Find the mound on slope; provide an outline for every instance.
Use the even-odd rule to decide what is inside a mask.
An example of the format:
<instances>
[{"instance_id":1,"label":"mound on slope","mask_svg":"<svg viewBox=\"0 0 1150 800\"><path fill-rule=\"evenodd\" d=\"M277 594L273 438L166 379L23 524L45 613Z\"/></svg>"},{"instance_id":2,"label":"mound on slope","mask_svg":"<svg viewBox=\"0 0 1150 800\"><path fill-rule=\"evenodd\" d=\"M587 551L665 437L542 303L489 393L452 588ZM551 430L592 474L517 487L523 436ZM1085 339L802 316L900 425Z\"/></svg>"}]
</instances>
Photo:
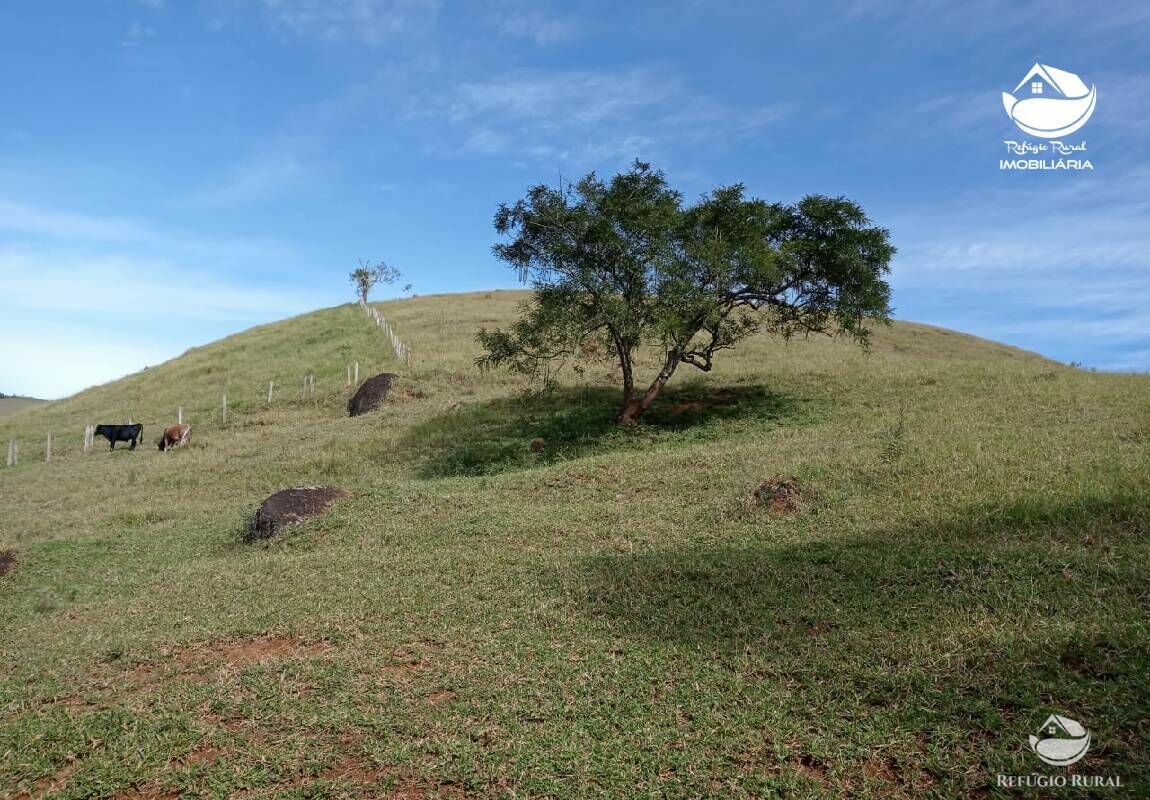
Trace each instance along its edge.
<instances>
[{"instance_id":1,"label":"mound on slope","mask_svg":"<svg viewBox=\"0 0 1150 800\"><path fill-rule=\"evenodd\" d=\"M31 457L0 473L0 551L17 551L20 567L0 579L0 695L9 699L0 726L0 785L33 795L43 786L66 796L328 796L393 792L396 796L955 797L992 793L996 774L1027 774L1038 767L1023 743L1054 708L1084 723L1100 745L1088 754L1090 774L1121 774L1124 787L1150 786L1144 709L1150 704L1144 565L1150 561L1150 432L1145 413L1150 378L1085 372L960 334L902 322L878 331L869 356L844 342L755 340L719 360L712 375L679 374L638 431L620 432L609 420L620 389L610 363L593 363L541 396L516 376L476 371L474 329L509 322L524 293L494 292L379 304L414 356L402 367L357 307L334 308L240 334L129 378L0 421L0 436L20 435L26 455L49 425L60 437L102 417L131 415L153 428L182 405L196 433L190 449L82 454L65 443L51 465ZM290 486L340 486L349 494L326 513L254 549L240 544L251 510L267 495ZM362 375L398 371L404 378L375 413L347 418L346 365L359 359ZM747 497L772 476L792 477L804 500L787 514L748 508ZM213 415L225 386L235 411L227 427ZM226 660L221 655L256 648L260 659ZM316 396L302 394L306 371L316 372ZM281 387L268 407L265 386L273 377Z\"/></svg>"}]
</instances>

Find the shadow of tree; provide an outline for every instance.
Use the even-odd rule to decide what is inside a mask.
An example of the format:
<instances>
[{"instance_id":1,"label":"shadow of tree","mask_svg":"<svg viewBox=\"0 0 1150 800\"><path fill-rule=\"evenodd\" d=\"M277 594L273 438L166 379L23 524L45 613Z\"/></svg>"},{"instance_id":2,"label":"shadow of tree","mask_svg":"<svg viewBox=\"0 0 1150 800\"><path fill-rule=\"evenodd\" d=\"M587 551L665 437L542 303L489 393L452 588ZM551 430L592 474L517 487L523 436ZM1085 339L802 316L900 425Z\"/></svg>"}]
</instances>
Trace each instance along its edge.
<instances>
[{"instance_id":1,"label":"shadow of tree","mask_svg":"<svg viewBox=\"0 0 1150 800\"><path fill-rule=\"evenodd\" d=\"M1102 589L1129 591L1147 568L1130 550L1150 532L1150 501L1133 489L1052 502L1030 499L967 509L949 518L839 541L825 540L779 546L764 540L704 549L674 549L630 555L603 554L584 561L581 603L590 613L617 618L639 635L716 645L747 642L763 635L804 638L834 630L887 629L894 624L928 626L948 611L975 607L1007 613L1067 614L1085 599L1072 584L1092 575L1092 598ZM1111 567L1099 572L1100 559Z\"/></svg>"},{"instance_id":2,"label":"shadow of tree","mask_svg":"<svg viewBox=\"0 0 1150 800\"><path fill-rule=\"evenodd\" d=\"M420 464L421 477L467 476L498 473L620 449L635 448L659 441L709 438L713 425L726 421L799 421L809 414L798 399L771 392L758 385L714 387L699 382L666 390L636 428L624 429L614 423L621 392L617 387L584 387L560 389L546 394L504 398L474 404L416 425L404 439L404 447Z\"/></svg>"},{"instance_id":3,"label":"shadow of tree","mask_svg":"<svg viewBox=\"0 0 1150 800\"><path fill-rule=\"evenodd\" d=\"M772 696L786 696L797 716L817 708L812 736L848 736L855 725L879 725L921 742L916 761L967 759L978 769L962 779L961 793L992 789L996 772L1027 774L1042 766L1026 749L1026 736L1046 713L1057 711L1083 720L1097 732L1088 772L1124 774L1124 786L1150 784L1150 768L1137 765L1150 740L1142 713L1150 704L1150 643L1147 534L1150 530L1150 503L1141 489L1119 489L1060 500L1031 499L967 509L948 518L842 540L779 545L761 542L627 554L605 554L586 559L558 590L616 635L706 653L711 661L743 676L740 681L768 685Z\"/></svg>"}]
</instances>

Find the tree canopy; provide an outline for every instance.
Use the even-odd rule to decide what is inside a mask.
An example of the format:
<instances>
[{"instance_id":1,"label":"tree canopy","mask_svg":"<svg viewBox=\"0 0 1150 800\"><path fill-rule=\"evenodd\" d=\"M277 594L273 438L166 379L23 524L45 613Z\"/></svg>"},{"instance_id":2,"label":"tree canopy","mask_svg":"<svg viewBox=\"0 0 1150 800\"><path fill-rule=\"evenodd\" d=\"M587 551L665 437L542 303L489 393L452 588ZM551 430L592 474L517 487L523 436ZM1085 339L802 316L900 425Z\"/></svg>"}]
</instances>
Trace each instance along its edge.
<instances>
[{"instance_id":1,"label":"tree canopy","mask_svg":"<svg viewBox=\"0 0 1150 800\"><path fill-rule=\"evenodd\" d=\"M639 161L606 183L593 173L566 187L533 186L517 203L498 207L494 228L510 240L494 245L494 254L514 268L535 290L521 317L508 329L480 330L476 338L486 351L476 362L483 369L502 366L535 375L573 357L606 352L618 363L624 384L618 421L630 425L644 413L681 363L709 372L717 353L762 330L786 338L813 333L843 334L865 344L869 321L888 321L890 289L885 279L894 250L887 230L873 226L860 206L846 198L811 195L790 206L747 197L743 184L718 188L688 206L662 173ZM644 391L636 391L636 355L650 345L661 353L659 368Z\"/></svg>"}]
</instances>

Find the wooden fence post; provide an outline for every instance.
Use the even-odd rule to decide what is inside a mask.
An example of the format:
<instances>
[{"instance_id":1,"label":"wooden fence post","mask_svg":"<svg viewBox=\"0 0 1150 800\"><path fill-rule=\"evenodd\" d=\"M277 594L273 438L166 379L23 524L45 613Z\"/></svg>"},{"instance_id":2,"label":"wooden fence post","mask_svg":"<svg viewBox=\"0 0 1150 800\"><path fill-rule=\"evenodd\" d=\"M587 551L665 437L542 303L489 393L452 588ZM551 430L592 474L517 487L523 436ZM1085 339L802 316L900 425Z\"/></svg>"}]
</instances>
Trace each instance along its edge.
<instances>
[{"instance_id":1,"label":"wooden fence post","mask_svg":"<svg viewBox=\"0 0 1150 800\"><path fill-rule=\"evenodd\" d=\"M268 404L272 404L273 397L274 381L269 381L267 400Z\"/></svg>"},{"instance_id":2,"label":"wooden fence post","mask_svg":"<svg viewBox=\"0 0 1150 800\"><path fill-rule=\"evenodd\" d=\"M222 423L225 424L227 423L227 416L228 412L227 401L227 397L226 393L223 393L222 398Z\"/></svg>"},{"instance_id":3,"label":"wooden fence post","mask_svg":"<svg viewBox=\"0 0 1150 800\"><path fill-rule=\"evenodd\" d=\"M352 385L351 380L351 368L349 364L347 367L347 380L346 384L349 388Z\"/></svg>"},{"instance_id":4,"label":"wooden fence post","mask_svg":"<svg viewBox=\"0 0 1150 800\"><path fill-rule=\"evenodd\" d=\"M6 466L11 467L15 465L15 440L10 440L8 448Z\"/></svg>"},{"instance_id":5,"label":"wooden fence post","mask_svg":"<svg viewBox=\"0 0 1150 800\"><path fill-rule=\"evenodd\" d=\"M178 424L183 424L183 418L182 407L178 407L177 420Z\"/></svg>"},{"instance_id":6,"label":"wooden fence post","mask_svg":"<svg viewBox=\"0 0 1150 800\"><path fill-rule=\"evenodd\" d=\"M358 386L359 382L359 365L357 360L354 364L354 375L353 386Z\"/></svg>"},{"instance_id":7,"label":"wooden fence post","mask_svg":"<svg viewBox=\"0 0 1150 800\"><path fill-rule=\"evenodd\" d=\"M53 441L52 434L49 432L46 439L45 462L50 464L52 456L52 447Z\"/></svg>"}]
</instances>

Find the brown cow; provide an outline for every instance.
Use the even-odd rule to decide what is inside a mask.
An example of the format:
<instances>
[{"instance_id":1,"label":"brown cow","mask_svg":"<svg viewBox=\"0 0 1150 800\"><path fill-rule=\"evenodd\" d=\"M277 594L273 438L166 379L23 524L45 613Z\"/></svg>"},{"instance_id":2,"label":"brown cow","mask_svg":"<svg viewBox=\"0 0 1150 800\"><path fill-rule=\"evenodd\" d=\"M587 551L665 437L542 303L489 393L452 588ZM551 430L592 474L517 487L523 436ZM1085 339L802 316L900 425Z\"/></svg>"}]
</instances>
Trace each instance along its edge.
<instances>
[{"instance_id":1,"label":"brown cow","mask_svg":"<svg viewBox=\"0 0 1150 800\"><path fill-rule=\"evenodd\" d=\"M161 438L157 443L159 451L164 451L172 448L180 444L186 443L190 435L191 430L190 425L184 423L170 426L165 429Z\"/></svg>"}]
</instances>

